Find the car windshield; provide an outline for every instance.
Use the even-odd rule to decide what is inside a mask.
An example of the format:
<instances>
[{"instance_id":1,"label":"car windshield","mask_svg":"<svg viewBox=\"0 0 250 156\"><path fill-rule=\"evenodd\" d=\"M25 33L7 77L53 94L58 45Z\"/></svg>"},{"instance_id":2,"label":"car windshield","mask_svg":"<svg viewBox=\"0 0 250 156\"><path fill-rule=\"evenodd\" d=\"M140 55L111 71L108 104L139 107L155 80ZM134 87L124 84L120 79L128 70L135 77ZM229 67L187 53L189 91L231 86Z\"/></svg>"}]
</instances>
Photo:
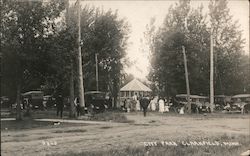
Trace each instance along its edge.
<instances>
[{"instance_id":1,"label":"car windshield","mask_svg":"<svg viewBox=\"0 0 250 156\"><path fill-rule=\"evenodd\" d=\"M92 99L104 99L105 98L105 94L96 93L98 94L94 94L90 95L92 96Z\"/></svg>"}]
</instances>

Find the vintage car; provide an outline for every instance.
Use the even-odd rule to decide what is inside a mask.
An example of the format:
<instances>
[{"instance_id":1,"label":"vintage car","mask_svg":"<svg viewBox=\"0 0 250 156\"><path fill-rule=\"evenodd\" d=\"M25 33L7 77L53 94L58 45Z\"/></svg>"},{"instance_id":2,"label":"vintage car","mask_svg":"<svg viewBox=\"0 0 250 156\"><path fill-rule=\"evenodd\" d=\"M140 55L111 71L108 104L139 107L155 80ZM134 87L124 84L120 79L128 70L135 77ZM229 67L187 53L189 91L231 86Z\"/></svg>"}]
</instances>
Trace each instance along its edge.
<instances>
[{"instance_id":1,"label":"vintage car","mask_svg":"<svg viewBox=\"0 0 250 156\"><path fill-rule=\"evenodd\" d=\"M95 91L90 91L86 92L84 96L85 98L85 111L89 112L90 113L99 113L104 112L106 108L108 108L109 103L108 105L109 100L106 93L105 92Z\"/></svg>"},{"instance_id":2,"label":"vintage car","mask_svg":"<svg viewBox=\"0 0 250 156\"><path fill-rule=\"evenodd\" d=\"M240 94L232 96L232 102L231 106L232 110L230 111L240 111L242 113L248 113L250 110L250 94Z\"/></svg>"},{"instance_id":3,"label":"vintage car","mask_svg":"<svg viewBox=\"0 0 250 156\"><path fill-rule=\"evenodd\" d=\"M5 96L1 96L3 97L0 97L1 109L7 109L11 108L10 100L9 97Z\"/></svg>"},{"instance_id":4,"label":"vintage car","mask_svg":"<svg viewBox=\"0 0 250 156\"><path fill-rule=\"evenodd\" d=\"M194 113L206 113L210 112L209 102L208 101L208 97L204 96L194 95L190 95L191 109L193 114ZM181 105L186 107L187 105L187 95L185 94L177 94L175 98L179 106Z\"/></svg>"},{"instance_id":5,"label":"vintage car","mask_svg":"<svg viewBox=\"0 0 250 156\"><path fill-rule=\"evenodd\" d=\"M44 109L43 100L43 92L41 91L28 91L30 92L23 93L22 95L23 103L25 104L24 107L25 110L26 105L28 105L33 109L38 109L42 110Z\"/></svg>"},{"instance_id":6,"label":"vintage car","mask_svg":"<svg viewBox=\"0 0 250 156\"><path fill-rule=\"evenodd\" d=\"M214 98L215 110L220 111L222 111L227 104L231 102L231 97L230 96L222 95L215 95Z\"/></svg>"},{"instance_id":7,"label":"vintage car","mask_svg":"<svg viewBox=\"0 0 250 156\"><path fill-rule=\"evenodd\" d=\"M54 108L56 105L56 99L51 95L46 95L44 96L43 97L43 106L47 108L46 109Z\"/></svg>"}]
</instances>

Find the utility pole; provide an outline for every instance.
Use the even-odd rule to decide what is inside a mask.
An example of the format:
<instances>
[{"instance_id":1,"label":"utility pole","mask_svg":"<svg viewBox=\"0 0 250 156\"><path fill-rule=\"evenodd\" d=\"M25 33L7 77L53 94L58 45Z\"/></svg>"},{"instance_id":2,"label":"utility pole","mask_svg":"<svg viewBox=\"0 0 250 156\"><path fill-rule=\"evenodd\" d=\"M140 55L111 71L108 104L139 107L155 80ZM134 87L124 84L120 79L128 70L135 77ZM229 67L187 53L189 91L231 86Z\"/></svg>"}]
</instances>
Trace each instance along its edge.
<instances>
[{"instance_id":1,"label":"utility pole","mask_svg":"<svg viewBox=\"0 0 250 156\"><path fill-rule=\"evenodd\" d=\"M211 25L210 40L210 106L211 112L213 112L214 104L214 63L213 56L214 58L213 53L213 29Z\"/></svg>"},{"instance_id":2,"label":"utility pole","mask_svg":"<svg viewBox=\"0 0 250 156\"><path fill-rule=\"evenodd\" d=\"M96 52L95 56L96 68L96 90L99 91L99 83L98 70L98 55Z\"/></svg>"},{"instance_id":3,"label":"utility pole","mask_svg":"<svg viewBox=\"0 0 250 156\"><path fill-rule=\"evenodd\" d=\"M78 47L78 82L79 82L78 86L79 92L78 91L79 95L79 100L82 113L84 112L85 103L84 96L83 78L82 67L82 62L81 45L82 45L81 38L81 9L80 0L77 0L76 4L78 5L78 41L77 39Z\"/></svg>"},{"instance_id":4,"label":"utility pole","mask_svg":"<svg viewBox=\"0 0 250 156\"><path fill-rule=\"evenodd\" d=\"M187 111L190 115L191 113L191 109L190 94L189 79L188 75L187 62L186 54L185 50L185 46L182 46L182 48L184 60L185 76L186 84L187 100L187 107L188 109ZM185 18L184 23L185 30L188 30L187 23L187 18Z\"/></svg>"},{"instance_id":5,"label":"utility pole","mask_svg":"<svg viewBox=\"0 0 250 156\"><path fill-rule=\"evenodd\" d=\"M185 48L183 45L182 48L184 60L185 75L186 85L187 95L187 99L188 113L191 113L191 109L190 94L189 80L188 76L187 61L186 57Z\"/></svg>"},{"instance_id":6,"label":"utility pole","mask_svg":"<svg viewBox=\"0 0 250 156\"><path fill-rule=\"evenodd\" d=\"M0 98L2 95L2 77L3 73L2 75L3 70L2 65L2 53L0 53Z\"/></svg>"},{"instance_id":7,"label":"utility pole","mask_svg":"<svg viewBox=\"0 0 250 156\"><path fill-rule=\"evenodd\" d=\"M75 116L75 111L74 96L75 92L74 94L74 70L73 61L74 61L72 57L70 60L70 76L69 83L70 81L69 85L70 99L70 109L69 116L70 118L74 118ZM67 0L66 9L66 24L68 28L70 27L69 22L70 15L69 14L69 0Z\"/></svg>"}]
</instances>

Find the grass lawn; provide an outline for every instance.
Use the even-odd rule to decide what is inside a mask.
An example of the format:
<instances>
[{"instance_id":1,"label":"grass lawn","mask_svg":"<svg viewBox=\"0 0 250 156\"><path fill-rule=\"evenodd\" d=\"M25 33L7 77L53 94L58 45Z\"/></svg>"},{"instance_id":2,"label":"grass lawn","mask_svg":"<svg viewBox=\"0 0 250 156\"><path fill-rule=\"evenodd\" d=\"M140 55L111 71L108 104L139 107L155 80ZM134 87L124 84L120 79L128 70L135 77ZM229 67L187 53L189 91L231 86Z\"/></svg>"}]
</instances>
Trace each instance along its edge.
<instances>
[{"instance_id":1,"label":"grass lawn","mask_svg":"<svg viewBox=\"0 0 250 156\"><path fill-rule=\"evenodd\" d=\"M32 119L24 119L20 121L13 120L9 121L1 121L1 131L11 131L28 130L33 129L50 128L57 128L72 127L78 125L88 125L86 124L65 123L60 123L60 124L52 122L40 121L36 121Z\"/></svg>"},{"instance_id":2,"label":"grass lawn","mask_svg":"<svg viewBox=\"0 0 250 156\"><path fill-rule=\"evenodd\" d=\"M187 139L183 140L183 145L179 140L171 141L177 143L177 146L172 146L168 144L163 144L159 142L155 145L151 144L151 146L137 147L130 147L132 146L123 147L122 146L120 150L114 149L101 151L97 150L93 152L82 152L78 153L74 152L68 152L63 154L61 153L54 153L47 156L109 156L113 155L118 156L185 156L236 156L250 149L250 139L246 136L241 135L237 136L229 136L225 134L217 137L207 138L197 138L193 140ZM209 145L207 144L203 145L199 145L189 146L186 144L194 141L198 142L199 140L200 142L204 141L212 143L216 142L220 143L217 145Z\"/></svg>"},{"instance_id":3,"label":"grass lawn","mask_svg":"<svg viewBox=\"0 0 250 156\"><path fill-rule=\"evenodd\" d=\"M35 152L37 156L90 156L109 156L113 155L122 156L180 156L208 156L238 156L242 153L250 149L249 122L249 115L233 114L227 114L217 113L204 115L202 114L182 115L170 113L161 114L157 112L149 112L145 118L142 112L137 112L127 113L114 111L97 114L87 120L108 121L103 123L93 122L92 124L64 123L57 124L56 122L35 121L34 118L57 118L54 111L36 111L30 119L26 118L21 121L1 121L1 144L2 148L1 155L14 156L33 156ZM177 146L166 144L162 144L162 141L168 142L175 142ZM218 143L218 145L210 145L207 143ZM197 144L192 146L187 143L195 143ZM69 118L65 114L64 120ZM204 140L204 145L198 143L203 143Z\"/></svg>"}]
</instances>

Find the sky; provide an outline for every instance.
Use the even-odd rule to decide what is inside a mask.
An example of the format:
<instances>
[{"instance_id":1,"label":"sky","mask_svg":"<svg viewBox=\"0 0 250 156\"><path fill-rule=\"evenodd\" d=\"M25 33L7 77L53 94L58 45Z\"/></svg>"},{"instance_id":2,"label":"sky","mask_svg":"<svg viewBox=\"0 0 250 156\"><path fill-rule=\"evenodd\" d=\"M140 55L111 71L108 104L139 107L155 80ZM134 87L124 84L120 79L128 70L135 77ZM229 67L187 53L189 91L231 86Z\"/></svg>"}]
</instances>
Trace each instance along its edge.
<instances>
[{"instance_id":1,"label":"sky","mask_svg":"<svg viewBox=\"0 0 250 156\"><path fill-rule=\"evenodd\" d=\"M153 1L148 0L144 1L131 1L117 0L109 1L111 0L94 1L88 0L86 1L82 1L81 5L89 4L91 6L101 7L105 10L118 10L118 14L121 19L124 18L129 22L131 31L129 41L128 39L129 45L127 49L127 55L130 61L135 63L130 67L125 69L125 72L129 73L133 75L137 78L144 79L149 71L149 65L150 67L148 56L149 52L147 52L140 50L142 46L140 40L144 38L143 34L146 30L146 25L149 24L151 18L154 17L156 18L155 25L157 27L161 26L163 21L165 17L168 12L168 8L178 2L178 0ZM229 0L228 5L230 9L230 14L233 15L233 20L238 20L240 25L241 25L240 29L243 30L243 36L246 40L245 48L244 49L246 54L250 53L249 52L249 4L248 0ZM191 1L191 7L196 8L202 3L204 7L204 13L208 12L208 8L209 0L203 1L198 0L194 1Z\"/></svg>"}]
</instances>

